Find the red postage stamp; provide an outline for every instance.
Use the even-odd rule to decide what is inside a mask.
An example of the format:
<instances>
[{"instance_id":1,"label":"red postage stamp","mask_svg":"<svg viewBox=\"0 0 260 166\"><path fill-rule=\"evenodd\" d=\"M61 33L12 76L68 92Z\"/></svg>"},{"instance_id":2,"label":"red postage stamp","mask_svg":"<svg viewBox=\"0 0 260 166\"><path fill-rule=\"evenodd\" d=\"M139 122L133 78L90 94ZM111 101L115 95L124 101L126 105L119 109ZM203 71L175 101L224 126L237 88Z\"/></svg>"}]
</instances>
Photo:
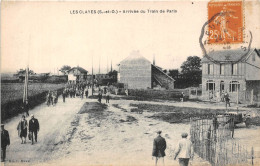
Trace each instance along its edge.
<instances>
[{"instance_id":1,"label":"red postage stamp","mask_svg":"<svg viewBox=\"0 0 260 166\"><path fill-rule=\"evenodd\" d=\"M242 1L219 1L215 2L209 2L208 5L208 36L209 34L208 40L209 44L223 44L242 43L243 41L243 5Z\"/></svg>"}]
</instances>

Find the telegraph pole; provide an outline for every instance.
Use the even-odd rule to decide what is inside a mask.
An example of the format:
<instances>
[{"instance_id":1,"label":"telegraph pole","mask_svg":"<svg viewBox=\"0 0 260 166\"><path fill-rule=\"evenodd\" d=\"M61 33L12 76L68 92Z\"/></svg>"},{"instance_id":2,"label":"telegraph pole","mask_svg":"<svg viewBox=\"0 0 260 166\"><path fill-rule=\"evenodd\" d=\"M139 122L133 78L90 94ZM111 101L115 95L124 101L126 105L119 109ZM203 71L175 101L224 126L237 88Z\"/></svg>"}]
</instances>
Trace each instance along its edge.
<instances>
[{"instance_id":1,"label":"telegraph pole","mask_svg":"<svg viewBox=\"0 0 260 166\"><path fill-rule=\"evenodd\" d=\"M93 53L92 56L92 95L93 97L93 93L94 87L93 89L94 84L93 71Z\"/></svg>"}]
</instances>

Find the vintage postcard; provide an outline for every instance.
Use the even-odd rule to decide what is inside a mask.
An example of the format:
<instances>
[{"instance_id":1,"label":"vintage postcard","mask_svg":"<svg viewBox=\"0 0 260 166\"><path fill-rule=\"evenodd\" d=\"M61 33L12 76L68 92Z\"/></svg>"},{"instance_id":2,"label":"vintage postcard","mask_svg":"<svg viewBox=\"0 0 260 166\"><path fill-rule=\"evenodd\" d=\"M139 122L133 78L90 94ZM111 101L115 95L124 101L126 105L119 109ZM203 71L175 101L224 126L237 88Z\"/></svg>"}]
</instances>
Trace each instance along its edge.
<instances>
[{"instance_id":1,"label":"vintage postcard","mask_svg":"<svg viewBox=\"0 0 260 166\"><path fill-rule=\"evenodd\" d=\"M218 0L136 1L16 1L3 0L1 4L1 166L33 165L92 166L176 166L202 166L235 166L260 165L260 31L260 2L256 0Z\"/></svg>"}]
</instances>

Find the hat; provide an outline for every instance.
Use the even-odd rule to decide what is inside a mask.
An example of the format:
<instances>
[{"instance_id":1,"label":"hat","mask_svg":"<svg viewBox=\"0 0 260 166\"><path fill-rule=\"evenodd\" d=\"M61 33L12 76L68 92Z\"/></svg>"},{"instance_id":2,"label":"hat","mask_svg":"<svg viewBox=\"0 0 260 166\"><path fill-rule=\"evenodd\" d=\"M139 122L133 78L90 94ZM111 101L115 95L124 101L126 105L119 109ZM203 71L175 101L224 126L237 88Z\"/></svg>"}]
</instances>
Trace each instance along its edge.
<instances>
[{"instance_id":1,"label":"hat","mask_svg":"<svg viewBox=\"0 0 260 166\"><path fill-rule=\"evenodd\" d=\"M155 133L161 134L161 132L163 131L159 130Z\"/></svg>"},{"instance_id":2,"label":"hat","mask_svg":"<svg viewBox=\"0 0 260 166\"><path fill-rule=\"evenodd\" d=\"M188 136L188 133L182 133L181 136L185 138Z\"/></svg>"}]
</instances>

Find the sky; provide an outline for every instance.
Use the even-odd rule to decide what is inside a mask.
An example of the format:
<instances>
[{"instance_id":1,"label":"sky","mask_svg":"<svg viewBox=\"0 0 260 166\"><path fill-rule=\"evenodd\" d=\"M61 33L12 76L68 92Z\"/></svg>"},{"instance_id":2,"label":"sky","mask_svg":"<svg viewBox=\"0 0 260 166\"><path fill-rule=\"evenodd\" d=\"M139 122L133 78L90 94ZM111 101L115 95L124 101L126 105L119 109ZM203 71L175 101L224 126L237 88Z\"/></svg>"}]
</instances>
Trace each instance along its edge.
<instances>
[{"instance_id":1,"label":"sky","mask_svg":"<svg viewBox=\"0 0 260 166\"><path fill-rule=\"evenodd\" d=\"M190 56L195 55L201 57L203 56L199 43L199 36L203 25L207 20L207 1L181 1L183 2L175 1L171 2L2 2L1 9L1 73L8 72L14 72L21 68L25 68L29 64L30 69L37 73L46 72L56 72L62 65L80 66L91 72L93 58L94 73L98 73L99 63L101 68L101 73L105 73L112 63L113 69L117 69L117 64L128 56L132 51L137 50L146 58L152 62L155 55L156 65L166 69L176 69ZM77 10L145 10L145 14L76 14L71 14ZM177 13L148 13L147 10L177 10ZM254 27L252 22L249 21L248 25L252 26L254 31L259 31L259 26ZM256 15L255 10L250 10L251 15ZM253 24L260 25L259 21ZM260 44L259 40L253 43Z\"/></svg>"}]
</instances>

